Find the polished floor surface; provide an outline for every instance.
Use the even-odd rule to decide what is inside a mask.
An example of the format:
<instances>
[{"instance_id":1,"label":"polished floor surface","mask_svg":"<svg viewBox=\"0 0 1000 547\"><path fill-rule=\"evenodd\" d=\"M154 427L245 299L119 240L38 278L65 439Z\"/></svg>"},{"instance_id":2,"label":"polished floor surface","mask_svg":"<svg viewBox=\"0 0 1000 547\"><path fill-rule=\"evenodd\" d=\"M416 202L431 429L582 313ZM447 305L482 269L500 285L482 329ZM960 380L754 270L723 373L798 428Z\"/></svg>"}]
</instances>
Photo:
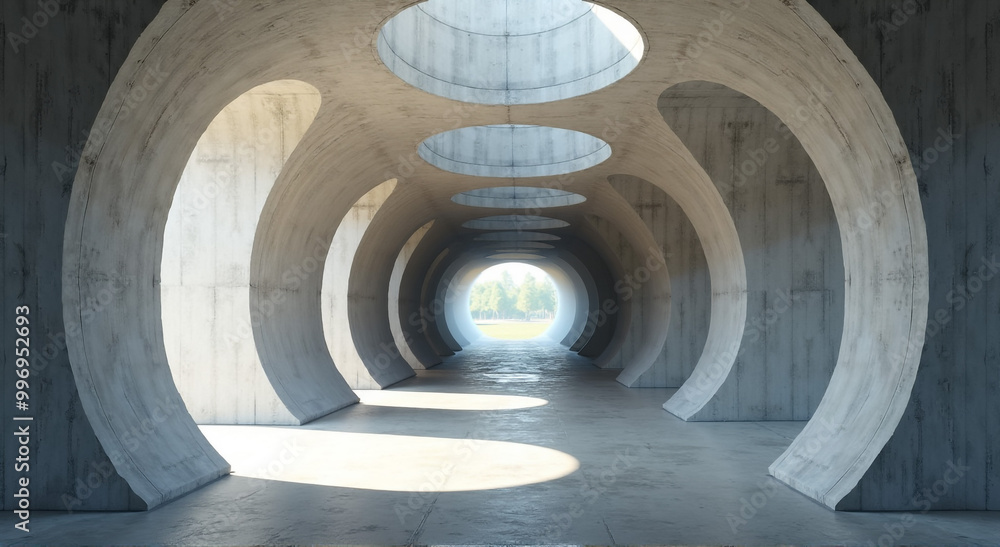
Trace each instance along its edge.
<instances>
[{"instance_id":1,"label":"polished floor surface","mask_svg":"<svg viewBox=\"0 0 1000 547\"><path fill-rule=\"evenodd\" d=\"M693 544L1000 545L1000 514L940 512L906 514L841 513L831 512L767 477L766 469L803 425L799 423L684 423L660 409L672 389L627 389L613 381L617 372L600 370L560 347L530 341L481 344L459 353L444 364L381 392L360 392L364 402L302 427L204 426L205 433L233 465L234 474L151 512L136 513L33 513L29 537L13 529L14 520L9 511L0 516L0 544L390 544L394 545L545 544Z\"/></svg>"}]
</instances>

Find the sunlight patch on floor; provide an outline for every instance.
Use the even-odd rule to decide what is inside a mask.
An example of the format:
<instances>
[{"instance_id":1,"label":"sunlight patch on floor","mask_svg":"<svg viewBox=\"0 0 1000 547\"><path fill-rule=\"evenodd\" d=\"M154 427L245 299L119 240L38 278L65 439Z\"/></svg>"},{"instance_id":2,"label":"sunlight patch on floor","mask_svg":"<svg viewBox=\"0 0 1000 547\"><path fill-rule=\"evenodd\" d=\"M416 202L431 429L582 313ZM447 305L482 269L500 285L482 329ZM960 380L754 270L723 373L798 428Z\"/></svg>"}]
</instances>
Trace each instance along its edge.
<instances>
[{"instance_id":1,"label":"sunlight patch on floor","mask_svg":"<svg viewBox=\"0 0 1000 547\"><path fill-rule=\"evenodd\" d=\"M404 391L396 390L355 390L364 405L405 408L412 408L442 410L463 410L474 411L497 410L512 410L539 407L549 403L544 399L521 396L462 393L428 392Z\"/></svg>"},{"instance_id":2,"label":"sunlight patch on floor","mask_svg":"<svg viewBox=\"0 0 1000 547\"><path fill-rule=\"evenodd\" d=\"M420 492L449 492L499 489L551 481L568 475L579 469L580 461L566 453L534 445L467 438L463 439L323 431L284 427L200 425L209 442L232 464L233 475L251 478L305 484L385 491Z\"/></svg>"}]
</instances>

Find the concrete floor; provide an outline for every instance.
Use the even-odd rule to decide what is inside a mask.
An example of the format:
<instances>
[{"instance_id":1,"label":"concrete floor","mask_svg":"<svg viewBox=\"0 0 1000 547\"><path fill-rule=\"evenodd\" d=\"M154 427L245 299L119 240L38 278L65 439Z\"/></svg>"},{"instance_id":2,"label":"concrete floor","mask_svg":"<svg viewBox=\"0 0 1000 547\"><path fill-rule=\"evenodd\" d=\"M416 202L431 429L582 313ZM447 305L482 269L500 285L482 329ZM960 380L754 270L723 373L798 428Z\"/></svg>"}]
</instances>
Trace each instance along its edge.
<instances>
[{"instance_id":1,"label":"concrete floor","mask_svg":"<svg viewBox=\"0 0 1000 547\"><path fill-rule=\"evenodd\" d=\"M834 513L767 477L766 470L803 425L799 423L685 423L660 409L672 389L627 389L613 381L618 371L596 369L587 360L558 348L531 341L482 344L465 350L439 366L384 392L361 392L362 403L299 428L207 426L203 430L233 465L234 474L154 511L139 513L33 513L31 536L20 535L9 512L0 516L0 544L451 544L697 544L1000 545L1000 513Z\"/></svg>"}]
</instances>

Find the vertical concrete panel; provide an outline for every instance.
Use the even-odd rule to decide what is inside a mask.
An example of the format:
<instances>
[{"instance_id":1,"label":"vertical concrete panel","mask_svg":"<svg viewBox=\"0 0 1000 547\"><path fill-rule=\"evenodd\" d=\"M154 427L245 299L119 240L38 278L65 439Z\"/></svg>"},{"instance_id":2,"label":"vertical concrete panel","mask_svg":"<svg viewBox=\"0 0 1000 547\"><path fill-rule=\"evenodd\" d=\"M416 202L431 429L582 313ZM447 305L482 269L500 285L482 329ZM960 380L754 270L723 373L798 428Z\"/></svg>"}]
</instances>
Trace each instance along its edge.
<instances>
[{"instance_id":1,"label":"vertical concrete panel","mask_svg":"<svg viewBox=\"0 0 1000 547\"><path fill-rule=\"evenodd\" d=\"M626 199L646 224L664 255L671 285L671 319L666 341L654 365L640 377L633 387L679 387L692 372L703 351L708 331L711 292L706 259L699 240L689 220L677 203L655 185L636 177L617 175L608 179L613 188Z\"/></svg>"},{"instance_id":2,"label":"vertical concrete panel","mask_svg":"<svg viewBox=\"0 0 1000 547\"><path fill-rule=\"evenodd\" d=\"M807 153L775 116L754 100L720 85L694 82L673 87L662 95L659 102L661 114L712 178L730 211L739 235L747 270L748 310L745 332L730 381L695 420L807 420L817 408L836 364L842 331L844 282L843 257L831 200ZM694 241L673 241L681 249L693 249Z\"/></svg>"},{"instance_id":3,"label":"vertical concrete panel","mask_svg":"<svg viewBox=\"0 0 1000 547\"><path fill-rule=\"evenodd\" d=\"M998 153L1000 146L1000 52L1000 5L993 2L917 2L809 0L851 48L879 86L896 118L917 172L929 243L930 285L929 320L918 375L907 410L894 435L851 494L838 508L869 510L901 510L1000 509L1000 434L1000 379L1000 349L996 335L1000 313L1000 280L988 266L1000 252ZM937 484L938 492L926 491Z\"/></svg>"},{"instance_id":4,"label":"vertical concrete panel","mask_svg":"<svg viewBox=\"0 0 1000 547\"><path fill-rule=\"evenodd\" d=\"M641 330L642 315L641 310L642 287L631 289L631 297L625 299L623 289L625 285L624 275L613 280L613 288L617 294L629 303L627 310L623 308L619 313L628 313L630 326L617 352L600 362L600 367L608 369L624 369L634 358L636 347L642 342L638 338L638 334ZM618 231L610 221L598 216L588 215L588 219L615 255L624 272L632 272L636 267L633 249L626 238Z\"/></svg>"},{"instance_id":5,"label":"vertical concrete panel","mask_svg":"<svg viewBox=\"0 0 1000 547\"><path fill-rule=\"evenodd\" d=\"M265 201L284 164L312 122L320 106L320 94L308 84L291 81L279 81L254 88L228 105L212 122L193 151L179 183L165 229L161 277L161 307L164 320L164 340L175 383L196 422L208 424L296 424L300 423L283 405L263 373L252 334L249 295L249 266L255 231Z\"/></svg>"},{"instance_id":6,"label":"vertical concrete panel","mask_svg":"<svg viewBox=\"0 0 1000 547\"><path fill-rule=\"evenodd\" d=\"M11 494L18 478L8 464L16 458L13 413L15 361L9 348L14 348L14 308L25 304L31 307L31 344L33 349L30 415L39 434L31 437L32 470L31 478L32 510L124 510L140 508L124 481L113 471L91 475L110 466L110 456L100 445L82 408L66 351L66 336L82 327L81 322L65 318L61 307L63 237L71 186L92 125L111 83L137 38L163 5L162 0L53 2L59 9L36 34L14 47L10 35L24 36L22 17L30 18L41 9L37 1L4 1L0 9L3 43L0 59L0 82L4 127L0 141L0 258L3 270L3 312L0 316L4 354L0 357L1 395L5 404L0 405L0 454L4 464L0 472L0 507L13 510ZM119 288L106 283L105 294L112 299L118 298ZM95 315L107 313L107 306L96 303L88 309ZM97 487L78 487L90 478Z\"/></svg>"}]
</instances>

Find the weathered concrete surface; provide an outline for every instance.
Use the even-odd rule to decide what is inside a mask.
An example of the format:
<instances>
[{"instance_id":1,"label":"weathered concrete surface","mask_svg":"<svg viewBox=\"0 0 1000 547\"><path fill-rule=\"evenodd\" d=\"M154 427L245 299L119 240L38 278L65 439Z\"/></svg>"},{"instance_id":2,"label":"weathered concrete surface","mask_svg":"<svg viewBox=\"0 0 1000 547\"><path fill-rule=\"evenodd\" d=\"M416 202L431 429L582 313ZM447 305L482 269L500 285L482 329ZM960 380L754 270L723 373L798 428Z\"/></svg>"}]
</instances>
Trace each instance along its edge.
<instances>
[{"instance_id":1,"label":"weathered concrete surface","mask_svg":"<svg viewBox=\"0 0 1000 547\"><path fill-rule=\"evenodd\" d=\"M200 138L181 176L165 226L161 275L161 301L164 341L173 379L193 419L200 424L300 424L278 398L259 361L253 335L249 296L249 267L254 235L261 209L281 168L312 122L321 103L318 90L303 82L285 81L265 84L249 91L225 107Z\"/></svg>"},{"instance_id":2,"label":"weathered concrete surface","mask_svg":"<svg viewBox=\"0 0 1000 547\"><path fill-rule=\"evenodd\" d=\"M50 16L31 0L4 1L0 9L0 27L4 28L0 67L0 106L4 132L0 144L0 257L3 283L0 328L2 334L0 428L0 502L5 514L15 508L13 494L19 478L12 465L17 452L13 406L15 389L15 307L30 306L31 373L29 411L37 434L31 436L31 510L117 510L145 508L110 464L124 455L100 443L81 402L66 349L66 334L81 329L81 319L112 313L109 302L122 296L121 286L108 279L83 317L64 316L62 301L63 238L70 188L90 130L110 85L140 33L158 13L163 1L82 1L60 5L58 12ZM47 23L31 37L25 37L23 17L31 18L38 12ZM11 34L23 37L28 42L13 44ZM139 429L128 432L141 439L146 435ZM171 407L183 414L183 406Z\"/></svg>"},{"instance_id":3,"label":"weathered concrete surface","mask_svg":"<svg viewBox=\"0 0 1000 547\"><path fill-rule=\"evenodd\" d=\"M632 329L633 324L643 325L642 304L642 284L634 288L630 285L625 285L625 277L633 271L637 262L634 256L635 252L631 244L617 229L615 224L601 216L590 215L588 221L595 231L602 237L604 245L613 251L618 272L611 284L611 289L622 305L611 307L604 312L605 316L617 316L623 318L615 335L616 342L611 351L606 351L594 363L601 368L616 369L624 369L634 358L634 347L641 341L643 333ZM667 332L667 328L662 328L663 334Z\"/></svg>"},{"instance_id":4,"label":"weathered concrete surface","mask_svg":"<svg viewBox=\"0 0 1000 547\"><path fill-rule=\"evenodd\" d=\"M625 176L612 176L609 181L613 188L627 200L646 224L663 253L671 285L671 316L666 340L657 360L633 385L633 387L679 387L690 375L704 350L710 321L711 289L706 260L698 236L683 210L670 197L657 187L641 179Z\"/></svg>"},{"instance_id":5,"label":"weathered concrete surface","mask_svg":"<svg viewBox=\"0 0 1000 547\"><path fill-rule=\"evenodd\" d=\"M839 231L827 190L808 155L783 123L755 101L724 86L693 81L670 88L660 97L659 107L664 119L699 161L720 191L734 220L746 262L748 299L747 322L734 369L711 402L687 420L805 420L811 417L826 390L838 355L844 324L844 266Z\"/></svg>"},{"instance_id":6,"label":"weathered concrete surface","mask_svg":"<svg viewBox=\"0 0 1000 547\"><path fill-rule=\"evenodd\" d=\"M876 81L895 116L917 174L929 241L930 271L930 302L925 345L914 348L921 356L919 371L906 412L889 442L840 509L899 510L1000 509L1000 336L1000 280L996 275L996 257L1000 255L1000 129L1000 4L993 2L914 2L809 0L826 17ZM864 235L879 212L874 207L854 225ZM959 478L952 467L966 467Z\"/></svg>"}]
</instances>

